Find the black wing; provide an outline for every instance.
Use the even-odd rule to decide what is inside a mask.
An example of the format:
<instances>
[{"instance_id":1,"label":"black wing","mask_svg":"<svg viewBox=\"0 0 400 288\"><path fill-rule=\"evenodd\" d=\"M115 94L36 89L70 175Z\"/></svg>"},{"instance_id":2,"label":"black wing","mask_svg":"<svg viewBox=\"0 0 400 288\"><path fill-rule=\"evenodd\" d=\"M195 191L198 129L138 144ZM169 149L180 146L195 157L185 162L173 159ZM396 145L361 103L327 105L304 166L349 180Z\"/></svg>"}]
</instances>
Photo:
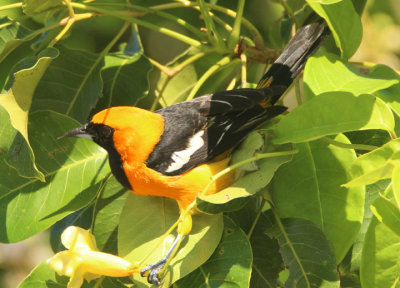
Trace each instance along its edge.
<instances>
[{"instance_id":1,"label":"black wing","mask_svg":"<svg viewBox=\"0 0 400 288\"><path fill-rule=\"evenodd\" d=\"M286 107L278 106L263 107L263 103L282 94L287 87L276 86L271 88L259 89L241 89L219 92L174 105L157 111L164 119L164 132L160 140L146 162L147 166L165 175L179 175L213 158L230 149L242 141L248 133L264 122L284 112Z\"/></svg>"}]
</instances>

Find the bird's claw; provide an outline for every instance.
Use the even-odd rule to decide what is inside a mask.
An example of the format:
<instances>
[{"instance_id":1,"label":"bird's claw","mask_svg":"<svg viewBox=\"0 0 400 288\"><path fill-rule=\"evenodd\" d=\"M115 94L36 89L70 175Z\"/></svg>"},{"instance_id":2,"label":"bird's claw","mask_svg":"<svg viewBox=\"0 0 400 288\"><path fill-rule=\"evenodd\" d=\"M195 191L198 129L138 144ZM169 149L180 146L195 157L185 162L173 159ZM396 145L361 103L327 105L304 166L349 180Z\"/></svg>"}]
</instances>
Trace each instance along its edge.
<instances>
[{"instance_id":1,"label":"bird's claw","mask_svg":"<svg viewBox=\"0 0 400 288\"><path fill-rule=\"evenodd\" d=\"M152 264L144 268L140 271L141 276L143 277L147 276L148 283L156 285L161 285L161 280L159 274L159 273L164 267L166 263L166 259L163 259L158 262L154 264Z\"/></svg>"}]
</instances>

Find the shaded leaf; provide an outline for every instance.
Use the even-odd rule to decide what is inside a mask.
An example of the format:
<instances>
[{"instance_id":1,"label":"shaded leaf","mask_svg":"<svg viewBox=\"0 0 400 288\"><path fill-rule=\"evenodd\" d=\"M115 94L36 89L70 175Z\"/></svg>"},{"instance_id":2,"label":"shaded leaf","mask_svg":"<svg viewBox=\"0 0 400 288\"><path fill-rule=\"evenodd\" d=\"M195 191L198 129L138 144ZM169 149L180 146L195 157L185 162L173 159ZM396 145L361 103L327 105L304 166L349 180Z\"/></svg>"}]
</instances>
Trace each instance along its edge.
<instances>
[{"instance_id":1,"label":"shaded leaf","mask_svg":"<svg viewBox=\"0 0 400 288\"><path fill-rule=\"evenodd\" d=\"M396 162L392 160L399 159L400 155L399 151L400 147L400 139L394 139L389 142L381 147L374 150L361 156L354 161L353 161L351 169L353 178L343 186L350 187L360 186L364 185L371 184L380 180L383 179L392 177L392 172Z\"/></svg>"},{"instance_id":2,"label":"shaded leaf","mask_svg":"<svg viewBox=\"0 0 400 288\"><path fill-rule=\"evenodd\" d=\"M97 246L100 251L111 253L116 255L118 251L117 242L118 227L122 211L129 193L114 177L110 177L105 184L101 191L100 197L96 200L95 209L95 216L93 232L96 238Z\"/></svg>"},{"instance_id":3,"label":"shaded leaf","mask_svg":"<svg viewBox=\"0 0 400 288\"><path fill-rule=\"evenodd\" d=\"M221 241L210 258L200 267L175 283L174 287L232 287L249 287L252 262L252 253L250 244L246 236L243 232L232 220L227 217L224 217L224 232Z\"/></svg>"},{"instance_id":4,"label":"shaded leaf","mask_svg":"<svg viewBox=\"0 0 400 288\"><path fill-rule=\"evenodd\" d=\"M13 140L16 135L17 132L13 127L11 123L9 115L5 109L0 105L0 124L1 122L0 131L0 159L8 152L12 144Z\"/></svg>"},{"instance_id":5,"label":"shaded leaf","mask_svg":"<svg viewBox=\"0 0 400 288\"><path fill-rule=\"evenodd\" d=\"M12 126L20 133L20 137L15 138L12 149L13 153L7 158L7 162L18 171L19 174L24 177L37 178L44 182L44 175L36 166L34 153L29 143L27 124L28 124L28 114L31 106L33 94L39 82L49 65L58 55L58 51L53 48L48 48L40 54L37 61L34 66L19 71L14 74L14 80L12 86L6 94L0 95L0 104L8 112Z\"/></svg>"},{"instance_id":6,"label":"shaded leaf","mask_svg":"<svg viewBox=\"0 0 400 288\"><path fill-rule=\"evenodd\" d=\"M156 262L162 258L174 240L173 234L168 235L164 240L163 235L179 218L178 208L174 200L166 198L156 197L146 197L130 194L122 211L118 234L118 245L119 255L135 263L141 261L142 268L143 267ZM193 217L193 228L191 232L182 243L179 250L168 267L163 286L168 287L168 285L183 277L203 264L212 254L220 241L223 228L222 214L215 215L195 214ZM147 279L134 274L134 280L148 286Z\"/></svg>"},{"instance_id":7,"label":"shaded leaf","mask_svg":"<svg viewBox=\"0 0 400 288\"><path fill-rule=\"evenodd\" d=\"M97 102L101 94L102 84L102 80L100 76L100 70L103 65L103 59L101 55L94 54L83 51L70 49L62 46L58 46L61 55L50 64L39 84L35 92L35 100L32 105L32 111L44 109L50 109L67 115L81 122L86 122L90 112Z\"/></svg>"},{"instance_id":8,"label":"shaded leaf","mask_svg":"<svg viewBox=\"0 0 400 288\"><path fill-rule=\"evenodd\" d=\"M297 143L316 139L328 135L363 129L381 129L391 131L394 129L394 120L392 112L386 104L381 100L370 95L364 94L357 97L347 92L326 92L308 101L304 104L294 109L279 122L274 131L276 136L272 141L277 144L290 142Z\"/></svg>"},{"instance_id":9,"label":"shaded leaf","mask_svg":"<svg viewBox=\"0 0 400 288\"><path fill-rule=\"evenodd\" d=\"M281 253L285 264L289 271L289 276L285 283L285 287L289 288L316 287L340 287L338 271L336 269L336 261L330 244L320 229L311 221L299 218L288 218L277 220L272 213L267 213L266 215L270 225L265 231L269 236L277 239L281 248Z\"/></svg>"},{"instance_id":10,"label":"shaded leaf","mask_svg":"<svg viewBox=\"0 0 400 288\"><path fill-rule=\"evenodd\" d=\"M356 96L364 94L370 94L380 90L388 88L399 83L399 77L386 71L389 68L383 65L377 65L367 74L363 74L350 64L343 61L335 55L330 53L317 53L307 61L304 73L304 83L305 95L307 99L325 92L338 91L349 92ZM350 1L342 1L346 2Z\"/></svg>"},{"instance_id":11,"label":"shaded leaf","mask_svg":"<svg viewBox=\"0 0 400 288\"><path fill-rule=\"evenodd\" d=\"M295 154L292 161L281 166L273 179L271 188L273 201L281 217L298 217L307 219L312 221L322 230L333 246L336 258L339 264L356 238L363 219L364 209L364 187L347 188L340 186L350 180L350 170L351 160L356 158L354 151L330 145L322 141L313 141L296 145L299 153ZM334 139L343 143L350 143L344 135L339 135Z\"/></svg>"},{"instance_id":12,"label":"shaded leaf","mask_svg":"<svg viewBox=\"0 0 400 288\"><path fill-rule=\"evenodd\" d=\"M40 13L44 12L50 8L63 5L63 1L61 0L24 0L23 11L26 14L30 16L35 16Z\"/></svg>"},{"instance_id":13,"label":"shaded leaf","mask_svg":"<svg viewBox=\"0 0 400 288\"><path fill-rule=\"evenodd\" d=\"M41 182L37 179L28 179L19 177L12 168L6 165L0 165L0 175L2 175L2 184L0 188L0 242L16 242L31 236L47 228L70 213L80 209L90 203L95 196L106 174L110 171L107 161L107 153L101 148L92 142L84 139L64 139L57 141L56 137L68 130L77 127L79 123L67 117L54 112L44 111L30 114L29 129L31 144L36 153L37 164L46 178L46 183Z\"/></svg>"},{"instance_id":14,"label":"shaded leaf","mask_svg":"<svg viewBox=\"0 0 400 288\"><path fill-rule=\"evenodd\" d=\"M147 94L149 88L148 75L152 68L152 66L148 60L139 53L129 56L120 52L112 54L106 56L104 60L105 63L102 69L101 74L104 84L103 91L103 95L95 109L97 111L113 106L136 106L139 100Z\"/></svg>"},{"instance_id":15,"label":"shaded leaf","mask_svg":"<svg viewBox=\"0 0 400 288\"><path fill-rule=\"evenodd\" d=\"M269 222L265 215L261 214L256 226L252 234L250 241L253 253L253 268L251 278L250 287L254 288L259 287L266 287L273 288L277 287L277 282L279 274L284 268L283 261L280 252L280 248L277 240L269 237L265 232L268 228Z\"/></svg>"},{"instance_id":16,"label":"shaded leaf","mask_svg":"<svg viewBox=\"0 0 400 288\"><path fill-rule=\"evenodd\" d=\"M362 39L362 25L360 16L357 13L351 1L329 1L325 1L305 0L311 6L314 11L324 18L330 29L337 45L341 52L342 58L347 59L353 55L357 49Z\"/></svg>"}]
</instances>

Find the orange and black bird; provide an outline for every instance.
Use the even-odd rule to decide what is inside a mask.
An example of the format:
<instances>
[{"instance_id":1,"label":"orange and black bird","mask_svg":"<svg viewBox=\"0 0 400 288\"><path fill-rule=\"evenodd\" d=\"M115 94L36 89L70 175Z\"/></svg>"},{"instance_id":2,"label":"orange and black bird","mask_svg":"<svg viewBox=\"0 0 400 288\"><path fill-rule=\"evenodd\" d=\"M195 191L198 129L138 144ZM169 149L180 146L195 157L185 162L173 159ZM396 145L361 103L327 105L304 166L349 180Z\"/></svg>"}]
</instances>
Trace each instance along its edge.
<instances>
[{"instance_id":1,"label":"orange and black bird","mask_svg":"<svg viewBox=\"0 0 400 288\"><path fill-rule=\"evenodd\" d=\"M313 23L299 29L278 58L263 77L256 89L238 89L213 93L152 112L136 107L111 107L97 113L87 124L66 133L62 137L72 136L87 137L108 151L109 163L113 174L120 183L135 194L168 197L176 200L181 213L190 205L209 183L213 175L229 166L229 152L236 146L252 131L266 121L284 112L286 107L274 105L288 88L304 67L306 61L319 47L328 33L324 25L320 23ZM191 215L187 215L178 229L178 236L166 256L158 262L143 269L142 275L147 275L149 283L160 284L159 273L183 236L191 231ZM210 194L215 193L233 184L233 174L226 174L213 183L205 193Z\"/></svg>"}]
</instances>

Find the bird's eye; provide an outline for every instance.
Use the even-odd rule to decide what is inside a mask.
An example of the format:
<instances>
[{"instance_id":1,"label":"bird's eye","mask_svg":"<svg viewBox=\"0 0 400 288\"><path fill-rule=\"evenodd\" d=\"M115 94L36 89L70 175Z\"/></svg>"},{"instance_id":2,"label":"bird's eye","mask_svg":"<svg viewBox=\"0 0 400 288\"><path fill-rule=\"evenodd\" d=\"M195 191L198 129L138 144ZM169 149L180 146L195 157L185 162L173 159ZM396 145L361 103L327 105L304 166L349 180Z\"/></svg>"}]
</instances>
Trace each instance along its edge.
<instances>
[{"instance_id":1,"label":"bird's eye","mask_svg":"<svg viewBox=\"0 0 400 288\"><path fill-rule=\"evenodd\" d=\"M107 138L111 136L113 132L113 129L111 127L107 126L103 126L101 130L101 133L102 137Z\"/></svg>"}]
</instances>

